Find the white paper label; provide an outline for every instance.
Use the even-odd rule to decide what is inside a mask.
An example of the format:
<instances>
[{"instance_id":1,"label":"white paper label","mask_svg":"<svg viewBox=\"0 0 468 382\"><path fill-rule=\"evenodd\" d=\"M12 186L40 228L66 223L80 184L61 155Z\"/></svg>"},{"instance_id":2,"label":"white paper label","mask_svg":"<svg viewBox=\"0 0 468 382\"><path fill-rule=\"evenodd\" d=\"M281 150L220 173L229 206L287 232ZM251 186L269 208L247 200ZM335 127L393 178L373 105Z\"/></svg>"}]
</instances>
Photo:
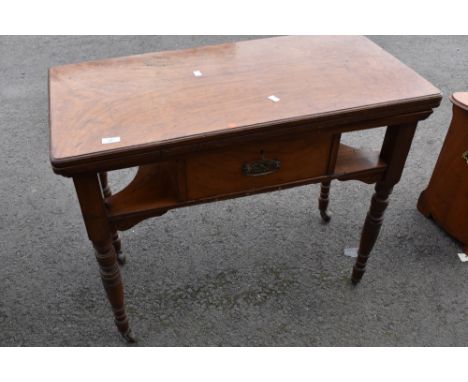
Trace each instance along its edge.
<instances>
[{"instance_id":1,"label":"white paper label","mask_svg":"<svg viewBox=\"0 0 468 382\"><path fill-rule=\"evenodd\" d=\"M268 97L268 99L275 103L280 101L280 98L276 97L278 96L272 95Z\"/></svg>"},{"instance_id":2,"label":"white paper label","mask_svg":"<svg viewBox=\"0 0 468 382\"><path fill-rule=\"evenodd\" d=\"M203 75L201 71L199 70L194 70L193 73L194 76L197 77L201 77Z\"/></svg>"},{"instance_id":3,"label":"white paper label","mask_svg":"<svg viewBox=\"0 0 468 382\"><path fill-rule=\"evenodd\" d=\"M107 144L116 143L120 142L120 137L118 136L116 137L110 137L102 138L102 144Z\"/></svg>"},{"instance_id":4,"label":"white paper label","mask_svg":"<svg viewBox=\"0 0 468 382\"><path fill-rule=\"evenodd\" d=\"M464 262L468 262L468 255L464 253L458 253L458 255L461 261Z\"/></svg>"},{"instance_id":5,"label":"white paper label","mask_svg":"<svg viewBox=\"0 0 468 382\"><path fill-rule=\"evenodd\" d=\"M344 251L344 255L349 257L356 258L357 256L357 254L358 248L345 248Z\"/></svg>"}]
</instances>

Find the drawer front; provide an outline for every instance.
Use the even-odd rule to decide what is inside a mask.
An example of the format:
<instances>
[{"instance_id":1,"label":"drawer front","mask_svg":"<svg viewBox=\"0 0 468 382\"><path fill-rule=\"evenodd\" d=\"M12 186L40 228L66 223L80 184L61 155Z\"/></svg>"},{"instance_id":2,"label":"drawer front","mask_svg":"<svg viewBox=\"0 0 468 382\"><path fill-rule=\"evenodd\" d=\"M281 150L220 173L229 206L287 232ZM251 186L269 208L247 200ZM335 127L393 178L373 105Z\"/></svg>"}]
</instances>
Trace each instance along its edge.
<instances>
[{"instance_id":1,"label":"drawer front","mask_svg":"<svg viewBox=\"0 0 468 382\"><path fill-rule=\"evenodd\" d=\"M232 194L254 192L259 189L284 185L292 182L304 180L326 174L327 167L332 139L332 135L315 132L292 137L277 137L273 139L258 140L194 154L186 159L187 194L188 200L194 200Z\"/></svg>"}]
</instances>

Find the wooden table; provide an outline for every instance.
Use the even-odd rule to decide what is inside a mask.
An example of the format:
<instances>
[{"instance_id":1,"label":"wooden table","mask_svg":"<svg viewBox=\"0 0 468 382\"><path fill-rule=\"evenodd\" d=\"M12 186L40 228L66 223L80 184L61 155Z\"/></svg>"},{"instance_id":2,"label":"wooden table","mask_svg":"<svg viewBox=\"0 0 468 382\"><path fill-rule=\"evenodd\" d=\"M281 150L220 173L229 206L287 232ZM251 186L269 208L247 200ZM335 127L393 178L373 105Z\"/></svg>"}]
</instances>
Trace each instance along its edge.
<instances>
[{"instance_id":1,"label":"wooden table","mask_svg":"<svg viewBox=\"0 0 468 382\"><path fill-rule=\"evenodd\" d=\"M440 103L441 95L438 89L368 39L354 36L274 37L273 38L88 62L51 68L49 74L51 161L55 173L73 178L88 236L94 246L103 284L114 313L118 330L129 341L133 341L124 304L124 291L118 263L124 261L117 231L124 231L146 218L159 216L174 208L313 183L322 183L319 206L322 217L329 221L326 211L331 180L357 180L377 185L362 232L357 259L350 279L356 284L364 273L367 260L378 235L392 188L399 181L418 121L427 118ZM387 126L381 152L356 149L340 143L341 133ZM139 165L135 178L120 192L112 194L107 181L107 172Z\"/></svg>"}]
</instances>

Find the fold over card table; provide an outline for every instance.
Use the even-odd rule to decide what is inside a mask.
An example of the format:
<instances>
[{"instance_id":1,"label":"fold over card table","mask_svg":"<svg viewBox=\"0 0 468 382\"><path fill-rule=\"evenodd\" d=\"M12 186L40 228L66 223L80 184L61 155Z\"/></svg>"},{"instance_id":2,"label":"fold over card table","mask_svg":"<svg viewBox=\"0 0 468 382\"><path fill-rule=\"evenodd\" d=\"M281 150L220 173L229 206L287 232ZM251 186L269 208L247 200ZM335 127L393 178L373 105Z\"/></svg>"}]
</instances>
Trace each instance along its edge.
<instances>
[{"instance_id":1,"label":"fold over card table","mask_svg":"<svg viewBox=\"0 0 468 382\"><path fill-rule=\"evenodd\" d=\"M358 283L364 273L367 260L378 235L393 186L399 181L418 121L428 117L441 101L441 93L426 80L366 38L353 36L295 36L273 38L87 62L50 68L49 76L51 161L54 172L73 179L87 232L94 246L103 284L114 313L118 330L129 341L133 341L124 304L124 290L118 264L124 262L118 231L125 231L144 219L161 215L170 209L313 183L322 183L318 209L323 219L328 222L327 205L331 180L358 180L376 186L362 231L357 257L351 276L352 283ZM341 143L341 133L387 126L380 152L354 148ZM107 181L107 171L139 166L137 174L125 188L113 195Z\"/></svg>"}]
</instances>

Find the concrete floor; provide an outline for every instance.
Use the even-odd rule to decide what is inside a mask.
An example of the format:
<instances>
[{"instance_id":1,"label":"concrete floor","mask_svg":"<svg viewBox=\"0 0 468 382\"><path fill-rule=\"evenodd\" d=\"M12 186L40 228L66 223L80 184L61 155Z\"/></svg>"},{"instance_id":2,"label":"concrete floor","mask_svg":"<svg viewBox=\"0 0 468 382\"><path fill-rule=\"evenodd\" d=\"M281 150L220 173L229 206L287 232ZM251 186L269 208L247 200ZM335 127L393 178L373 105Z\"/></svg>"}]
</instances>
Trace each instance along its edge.
<instances>
[{"instance_id":1,"label":"concrete floor","mask_svg":"<svg viewBox=\"0 0 468 382\"><path fill-rule=\"evenodd\" d=\"M343 247L356 246L372 192L372 186L354 182L332 184L331 209L334 217L328 226L321 224L316 206L317 185L172 211L161 217L143 222L122 235L128 262L123 271L129 317L140 346L192 346L196 345L271 346L361 346L410 346L415 345L468 346L468 263L461 263L457 256L462 247L416 211L417 198L427 184L451 119L451 107L447 97L452 91L468 89L468 37L371 37L377 43L439 87L445 95L443 103L429 119L420 124L401 183L395 188L380 237L362 283L353 288L349 281L353 259L343 256ZM53 174L48 160L48 139L47 70L50 66L86 60L240 40L254 37L187 36L183 37L0 37L0 346L25 346L116 346L125 345L114 328L111 311L104 296L91 246L88 242L71 180ZM379 147L383 130L378 130L344 137L356 145ZM110 174L116 189L130 179L132 171Z\"/></svg>"}]
</instances>

